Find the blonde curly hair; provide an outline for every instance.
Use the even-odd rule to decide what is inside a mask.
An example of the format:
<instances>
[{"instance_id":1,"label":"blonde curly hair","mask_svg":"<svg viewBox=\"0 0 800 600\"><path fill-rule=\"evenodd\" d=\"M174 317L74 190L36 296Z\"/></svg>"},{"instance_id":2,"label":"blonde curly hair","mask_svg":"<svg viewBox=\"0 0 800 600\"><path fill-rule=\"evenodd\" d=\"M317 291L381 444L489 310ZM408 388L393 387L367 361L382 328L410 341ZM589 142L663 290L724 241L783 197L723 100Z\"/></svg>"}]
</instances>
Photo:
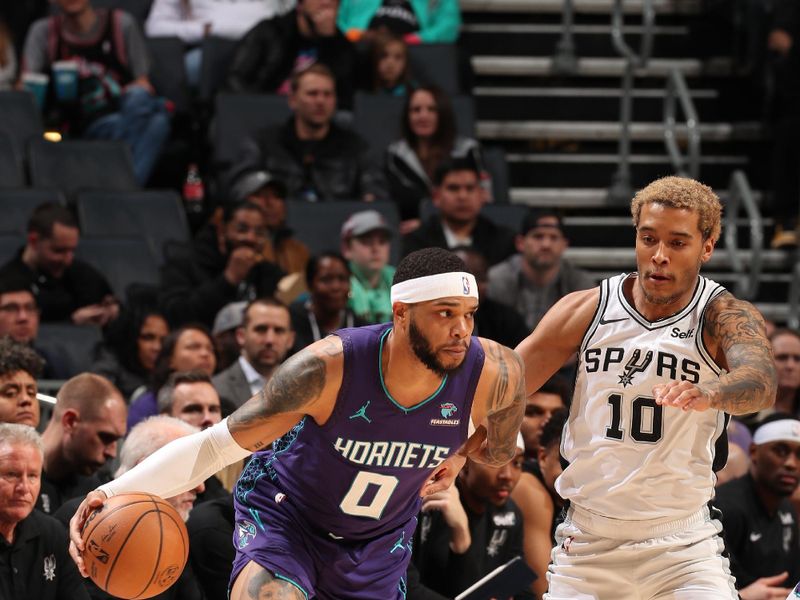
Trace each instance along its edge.
<instances>
[{"instance_id":1,"label":"blonde curly hair","mask_svg":"<svg viewBox=\"0 0 800 600\"><path fill-rule=\"evenodd\" d=\"M631 210L634 226L638 228L640 215L643 206L653 203L657 203L671 208L686 209L696 212L699 216L698 225L704 240L711 238L715 243L719 239L721 232L721 220L722 206L718 197L711 188L695 180L676 176L668 176L656 180L637 192L631 203Z\"/></svg>"}]
</instances>

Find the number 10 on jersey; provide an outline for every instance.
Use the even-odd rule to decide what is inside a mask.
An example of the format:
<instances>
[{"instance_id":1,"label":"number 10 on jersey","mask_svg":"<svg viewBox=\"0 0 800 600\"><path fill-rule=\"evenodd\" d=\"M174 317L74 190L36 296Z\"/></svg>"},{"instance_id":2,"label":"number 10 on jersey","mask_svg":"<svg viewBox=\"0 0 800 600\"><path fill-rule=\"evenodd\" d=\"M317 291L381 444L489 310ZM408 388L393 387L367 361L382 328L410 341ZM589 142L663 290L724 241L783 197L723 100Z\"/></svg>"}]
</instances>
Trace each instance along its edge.
<instances>
[{"instance_id":1,"label":"number 10 on jersey","mask_svg":"<svg viewBox=\"0 0 800 600\"><path fill-rule=\"evenodd\" d=\"M609 394L608 401L610 408L610 424L606 429L606 437L614 440L623 441L625 433L622 425L629 423L630 436L636 443L657 443L663 435L663 407L657 403L653 397L643 396L638 396L628 405L623 404L623 395L618 393Z\"/></svg>"}]
</instances>

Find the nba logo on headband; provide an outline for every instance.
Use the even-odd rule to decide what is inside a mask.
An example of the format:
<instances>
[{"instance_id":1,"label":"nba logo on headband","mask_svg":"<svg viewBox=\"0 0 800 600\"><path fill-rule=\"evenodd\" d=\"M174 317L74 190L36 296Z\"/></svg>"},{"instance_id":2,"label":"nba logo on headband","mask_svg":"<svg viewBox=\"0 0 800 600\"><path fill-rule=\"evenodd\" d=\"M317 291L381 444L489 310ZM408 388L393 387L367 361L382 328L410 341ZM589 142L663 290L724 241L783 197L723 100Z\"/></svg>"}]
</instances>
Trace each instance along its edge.
<instances>
[{"instance_id":1,"label":"nba logo on headband","mask_svg":"<svg viewBox=\"0 0 800 600\"><path fill-rule=\"evenodd\" d=\"M468 296L470 295L470 283L469 279L465 276L463 276L462 279L462 283L463 295Z\"/></svg>"}]
</instances>

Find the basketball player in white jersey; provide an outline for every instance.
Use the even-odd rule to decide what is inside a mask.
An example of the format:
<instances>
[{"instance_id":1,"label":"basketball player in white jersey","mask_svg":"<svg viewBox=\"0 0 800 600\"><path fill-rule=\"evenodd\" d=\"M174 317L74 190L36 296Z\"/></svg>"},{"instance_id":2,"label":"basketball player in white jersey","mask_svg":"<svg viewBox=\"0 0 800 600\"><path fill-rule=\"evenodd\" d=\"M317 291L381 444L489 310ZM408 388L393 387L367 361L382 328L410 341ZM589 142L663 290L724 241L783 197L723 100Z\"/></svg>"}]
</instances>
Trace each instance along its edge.
<instances>
[{"instance_id":1,"label":"basketball player in white jersey","mask_svg":"<svg viewBox=\"0 0 800 600\"><path fill-rule=\"evenodd\" d=\"M655 181L637 193L631 206L636 235L637 272L604 280L598 288L572 293L558 302L517 349L526 364L527 394L535 392L575 351L579 354L576 387L560 450L568 465L555 485L559 494L570 502L566 520L558 529L549 572L548 600L717 600L738 598L720 537L721 525L707 505L713 496L714 470L724 465L726 415L751 413L773 405L777 380L762 317L751 304L737 299L716 283L699 275L701 265L709 260L720 235L721 204L711 189L693 180L669 177Z\"/></svg>"}]
</instances>

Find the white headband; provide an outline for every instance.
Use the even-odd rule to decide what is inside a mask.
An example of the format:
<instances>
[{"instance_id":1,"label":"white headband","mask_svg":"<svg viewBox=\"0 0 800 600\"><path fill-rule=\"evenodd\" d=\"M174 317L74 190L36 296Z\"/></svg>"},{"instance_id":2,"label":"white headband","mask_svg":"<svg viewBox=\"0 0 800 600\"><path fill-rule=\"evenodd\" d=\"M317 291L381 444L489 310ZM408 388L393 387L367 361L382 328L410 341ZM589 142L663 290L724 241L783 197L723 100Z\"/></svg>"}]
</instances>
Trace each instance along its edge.
<instances>
[{"instance_id":1,"label":"white headband","mask_svg":"<svg viewBox=\"0 0 800 600\"><path fill-rule=\"evenodd\" d=\"M784 419L771 422L761 426L756 430L753 439L753 443L757 445L777 441L788 441L800 443L800 421L793 419Z\"/></svg>"},{"instance_id":2,"label":"white headband","mask_svg":"<svg viewBox=\"0 0 800 600\"><path fill-rule=\"evenodd\" d=\"M478 299L477 283L473 275L465 272L450 272L407 280L391 286L391 302L417 303L447 297L471 297Z\"/></svg>"}]
</instances>

